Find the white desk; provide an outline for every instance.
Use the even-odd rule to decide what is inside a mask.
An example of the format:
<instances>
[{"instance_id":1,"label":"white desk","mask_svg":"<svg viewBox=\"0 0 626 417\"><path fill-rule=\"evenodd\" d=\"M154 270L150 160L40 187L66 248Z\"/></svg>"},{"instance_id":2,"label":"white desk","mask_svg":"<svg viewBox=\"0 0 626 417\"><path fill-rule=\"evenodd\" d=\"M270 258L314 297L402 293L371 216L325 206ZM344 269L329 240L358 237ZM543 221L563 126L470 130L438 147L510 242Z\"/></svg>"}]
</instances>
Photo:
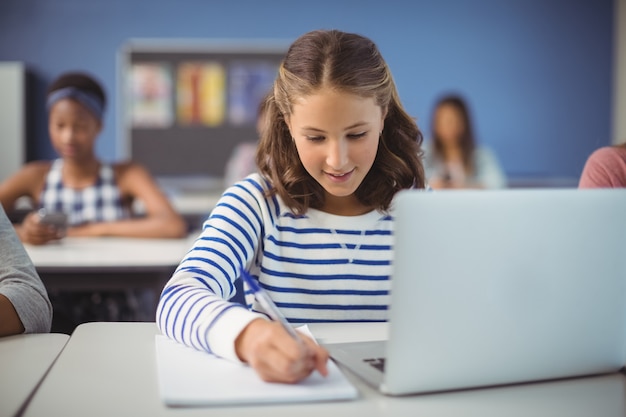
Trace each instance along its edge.
<instances>
[{"instance_id":1,"label":"white desk","mask_svg":"<svg viewBox=\"0 0 626 417\"><path fill-rule=\"evenodd\" d=\"M171 195L170 199L175 209L183 215L201 215L208 216L221 197L223 190L219 190L206 193L178 193Z\"/></svg>"},{"instance_id":2,"label":"white desk","mask_svg":"<svg viewBox=\"0 0 626 417\"><path fill-rule=\"evenodd\" d=\"M185 238L177 239L149 239L112 237L66 238L58 242L37 246L25 244L25 247L37 270L48 289L121 289L142 287L161 288L192 245L197 235L197 231Z\"/></svg>"},{"instance_id":3,"label":"white desk","mask_svg":"<svg viewBox=\"0 0 626 417\"><path fill-rule=\"evenodd\" d=\"M185 219L192 229L201 228L203 223L215 206L225 189L224 184L224 179L220 177L192 176L182 176L178 177L166 176L160 176L156 178L159 185L168 197L174 207Z\"/></svg>"},{"instance_id":4,"label":"white desk","mask_svg":"<svg viewBox=\"0 0 626 417\"><path fill-rule=\"evenodd\" d=\"M159 294L186 253L192 246L199 232L195 232L183 239L154 239L110 237L65 238L60 241L40 246L24 245L48 291L104 291L149 290L141 303L142 317L148 320L154 317ZM71 332L63 326L55 329L64 332Z\"/></svg>"},{"instance_id":5,"label":"white desk","mask_svg":"<svg viewBox=\"0 0 626 417\"><path fill-rule=\"evenodd\" d=\"M154 323L88 323L78 327L24 413L24 417L36 417L50 415L69 417L154 416L287 416L291 417L356 416L362 417L377 416L528 416L572 417L579 416L625 416L626 378L620 374L555 382L532 384L440 394L393 398L384 396L364 384L352 374L346 373L360 391L360 397L356 401L233 407L169 408L163 405L158 394L154 338L158 331ZM336 342L344 340L370 340L384 337L386 330L384 325L333 324L329 325L311 325L311 330L317 338L327 342Z\"/></svg>"},{"instance_id":6,"label":"white desk","mask_svg":"<svg viewBox=\"0 0 626 417\"><path fill-rule=\"evenodd\" d=\"M187 237L179 239L164 239L109 237L64 238L60 241L38 246L25 244L26 249L33 262L38 270L48 272L72 272L77 269L98 271L104 269L125 271L131 269L151 270L177 265L185 254L190 248L194 240L198 236L198 232L194 232Z\"/></svg>"},{"instance_id":7,"label":"white desk","mask_svg":"<svg viewBox=\"0 0 626 417\"><path fill-rule=\"evenodd\" d=\"M190 229L201 229L204 222L208 217L213 209L217 204L222 194L222 190L205 193L188 193L181 192L170 195L170 200L175 209L180 213L187 223Z\"/></svg>"},{"instance_id":8,"label":"white desk","mask_svg":"<svg viewBox=\"0 0 626 417\"><path fill-rule=\"evenodd\" d=\"M170 201L174 208L185 220L191 229L200 229L204 222L218 202L224 190L220 189L198 192L181 191L171 190L166 192ZM141 201L137 200L134 204L133 209L134 213L144 213L144 207Z\"/></svg>"},{"instance_id":9,"label":"white desk","mask_svg":"<svg viewBox=\"0 0 626 417\"><path fill-rule=\"evenodd\" d=\"M0 417L15 416L27 401L65 345L70 336L63 334L27 334L0 338Z\"/></svg>"}]
</instances>

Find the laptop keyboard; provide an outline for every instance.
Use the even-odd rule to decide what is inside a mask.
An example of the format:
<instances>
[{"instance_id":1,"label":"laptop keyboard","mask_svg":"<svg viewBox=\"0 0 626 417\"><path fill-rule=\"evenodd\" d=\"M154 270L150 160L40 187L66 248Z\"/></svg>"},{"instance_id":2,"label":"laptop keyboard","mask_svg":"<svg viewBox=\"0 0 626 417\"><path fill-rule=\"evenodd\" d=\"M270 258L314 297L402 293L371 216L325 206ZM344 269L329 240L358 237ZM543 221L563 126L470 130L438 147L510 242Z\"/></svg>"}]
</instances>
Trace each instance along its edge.
<instances>
[{"instance_id":1,"label":"laptop keyboard","mask_svg":"<svg viewBox=\"0 0 626 417\"><path fill-rule=\"evenodd\" d=\"M382 372L384 372L385 364L385 358L369 358L367 359L363 359L363 361Z\"/></svg>"}]
</instances>

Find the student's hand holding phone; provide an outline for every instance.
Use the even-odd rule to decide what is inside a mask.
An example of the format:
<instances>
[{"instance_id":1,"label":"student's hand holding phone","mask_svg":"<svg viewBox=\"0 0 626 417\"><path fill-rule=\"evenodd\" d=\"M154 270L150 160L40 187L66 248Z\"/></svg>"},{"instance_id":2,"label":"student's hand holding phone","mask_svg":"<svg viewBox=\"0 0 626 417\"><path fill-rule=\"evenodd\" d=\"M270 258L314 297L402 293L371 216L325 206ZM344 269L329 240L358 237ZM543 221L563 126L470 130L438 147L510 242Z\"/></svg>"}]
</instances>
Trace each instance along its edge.
<instances>
[{"instance_id":1,"label":"student's hand holding phone","mask_svg":"<svg viewBox=\"0 0 626 417\"><path fill-rule=\"evenodd\" d=\"M54 222L50 220L50 217L47 218L42 214L38 212L34 212L28 214L24 219L21 225L16 230L20 238L23 242L35 245L41 245L54 240L58 240L64 237L66 232L66 227L64 223L55 220Z\"/></svg>"},{"instance_id":2,"label":"student's hand holding phone","mask_svg":"<svg viewBox=\"0 0 626 417\"><path fill-rule=\"evenodd\" d=\"M295 383L307 377L316 370L325 377L328 373L326 365L329 356L327 351L305 335L301 335L300 340L296 340L282 327L280 323L263 319L256 319L246 326L237 338L235 344L236 353L242 361L249 363L263 380L269 382Z\"/></svg>"}]
</instances>

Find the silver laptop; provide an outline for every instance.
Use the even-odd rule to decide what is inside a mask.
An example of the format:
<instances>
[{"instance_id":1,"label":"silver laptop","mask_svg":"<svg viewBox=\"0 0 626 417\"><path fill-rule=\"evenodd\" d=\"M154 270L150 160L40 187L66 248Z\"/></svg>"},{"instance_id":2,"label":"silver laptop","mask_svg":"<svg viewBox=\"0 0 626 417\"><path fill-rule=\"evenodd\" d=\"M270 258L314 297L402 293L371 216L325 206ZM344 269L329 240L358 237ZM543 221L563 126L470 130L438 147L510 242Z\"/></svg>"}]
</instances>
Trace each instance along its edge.
<instances>
[{"instance_id":1,"label":"silver laptop","mask_svg":"<svg viewBox=\"0 0 626 417\"><path fill-rule=\"evenodd\" d=\"M395 248L389 318L389 337L388 341L325 345L334 359L388 395L436 392L616 372L626 363L626 190L530 189L491 191L403 191L396 198Z\"/></svg>"}]
</instances>

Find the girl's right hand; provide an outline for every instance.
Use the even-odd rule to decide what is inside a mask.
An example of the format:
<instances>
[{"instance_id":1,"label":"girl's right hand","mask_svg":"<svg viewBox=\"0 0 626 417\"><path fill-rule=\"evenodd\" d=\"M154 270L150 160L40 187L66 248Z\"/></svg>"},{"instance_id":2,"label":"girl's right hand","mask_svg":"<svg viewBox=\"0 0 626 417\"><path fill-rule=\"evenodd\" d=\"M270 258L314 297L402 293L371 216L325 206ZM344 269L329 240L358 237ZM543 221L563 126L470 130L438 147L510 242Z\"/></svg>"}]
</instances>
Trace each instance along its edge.
<instances>
[{"instance_id":1,"label":"girl's right hand","mask_svg":"<svg viewBox=\"0 0 626 417\"><path fill-rule=\"evenodd\" d=\"M40 218L37 212L32 212L27 215L20 226L16 230L18 235L23 242L35 245L41 245L51 241L60 239L64 237L63 231L57 229L55 226L43 224L40 222Z\"/></svg>"},{"instance_id":2,"label":"girl's right hand","mask_svg":"<svg viewBox=\"0 0 626 417\"><path fill-rule=\"evenodd\" d=\"M240 359L253 367L262 380L270 382L295 383L309 376L313 371L318 370L324 377L328 374L326 363L329 357L328 352L314 341L305 335L301 335L301 341L296 340L286 332L279 323L259 318L249 323L235 340L235 350Z\"/></svg>"}]
</instances>

